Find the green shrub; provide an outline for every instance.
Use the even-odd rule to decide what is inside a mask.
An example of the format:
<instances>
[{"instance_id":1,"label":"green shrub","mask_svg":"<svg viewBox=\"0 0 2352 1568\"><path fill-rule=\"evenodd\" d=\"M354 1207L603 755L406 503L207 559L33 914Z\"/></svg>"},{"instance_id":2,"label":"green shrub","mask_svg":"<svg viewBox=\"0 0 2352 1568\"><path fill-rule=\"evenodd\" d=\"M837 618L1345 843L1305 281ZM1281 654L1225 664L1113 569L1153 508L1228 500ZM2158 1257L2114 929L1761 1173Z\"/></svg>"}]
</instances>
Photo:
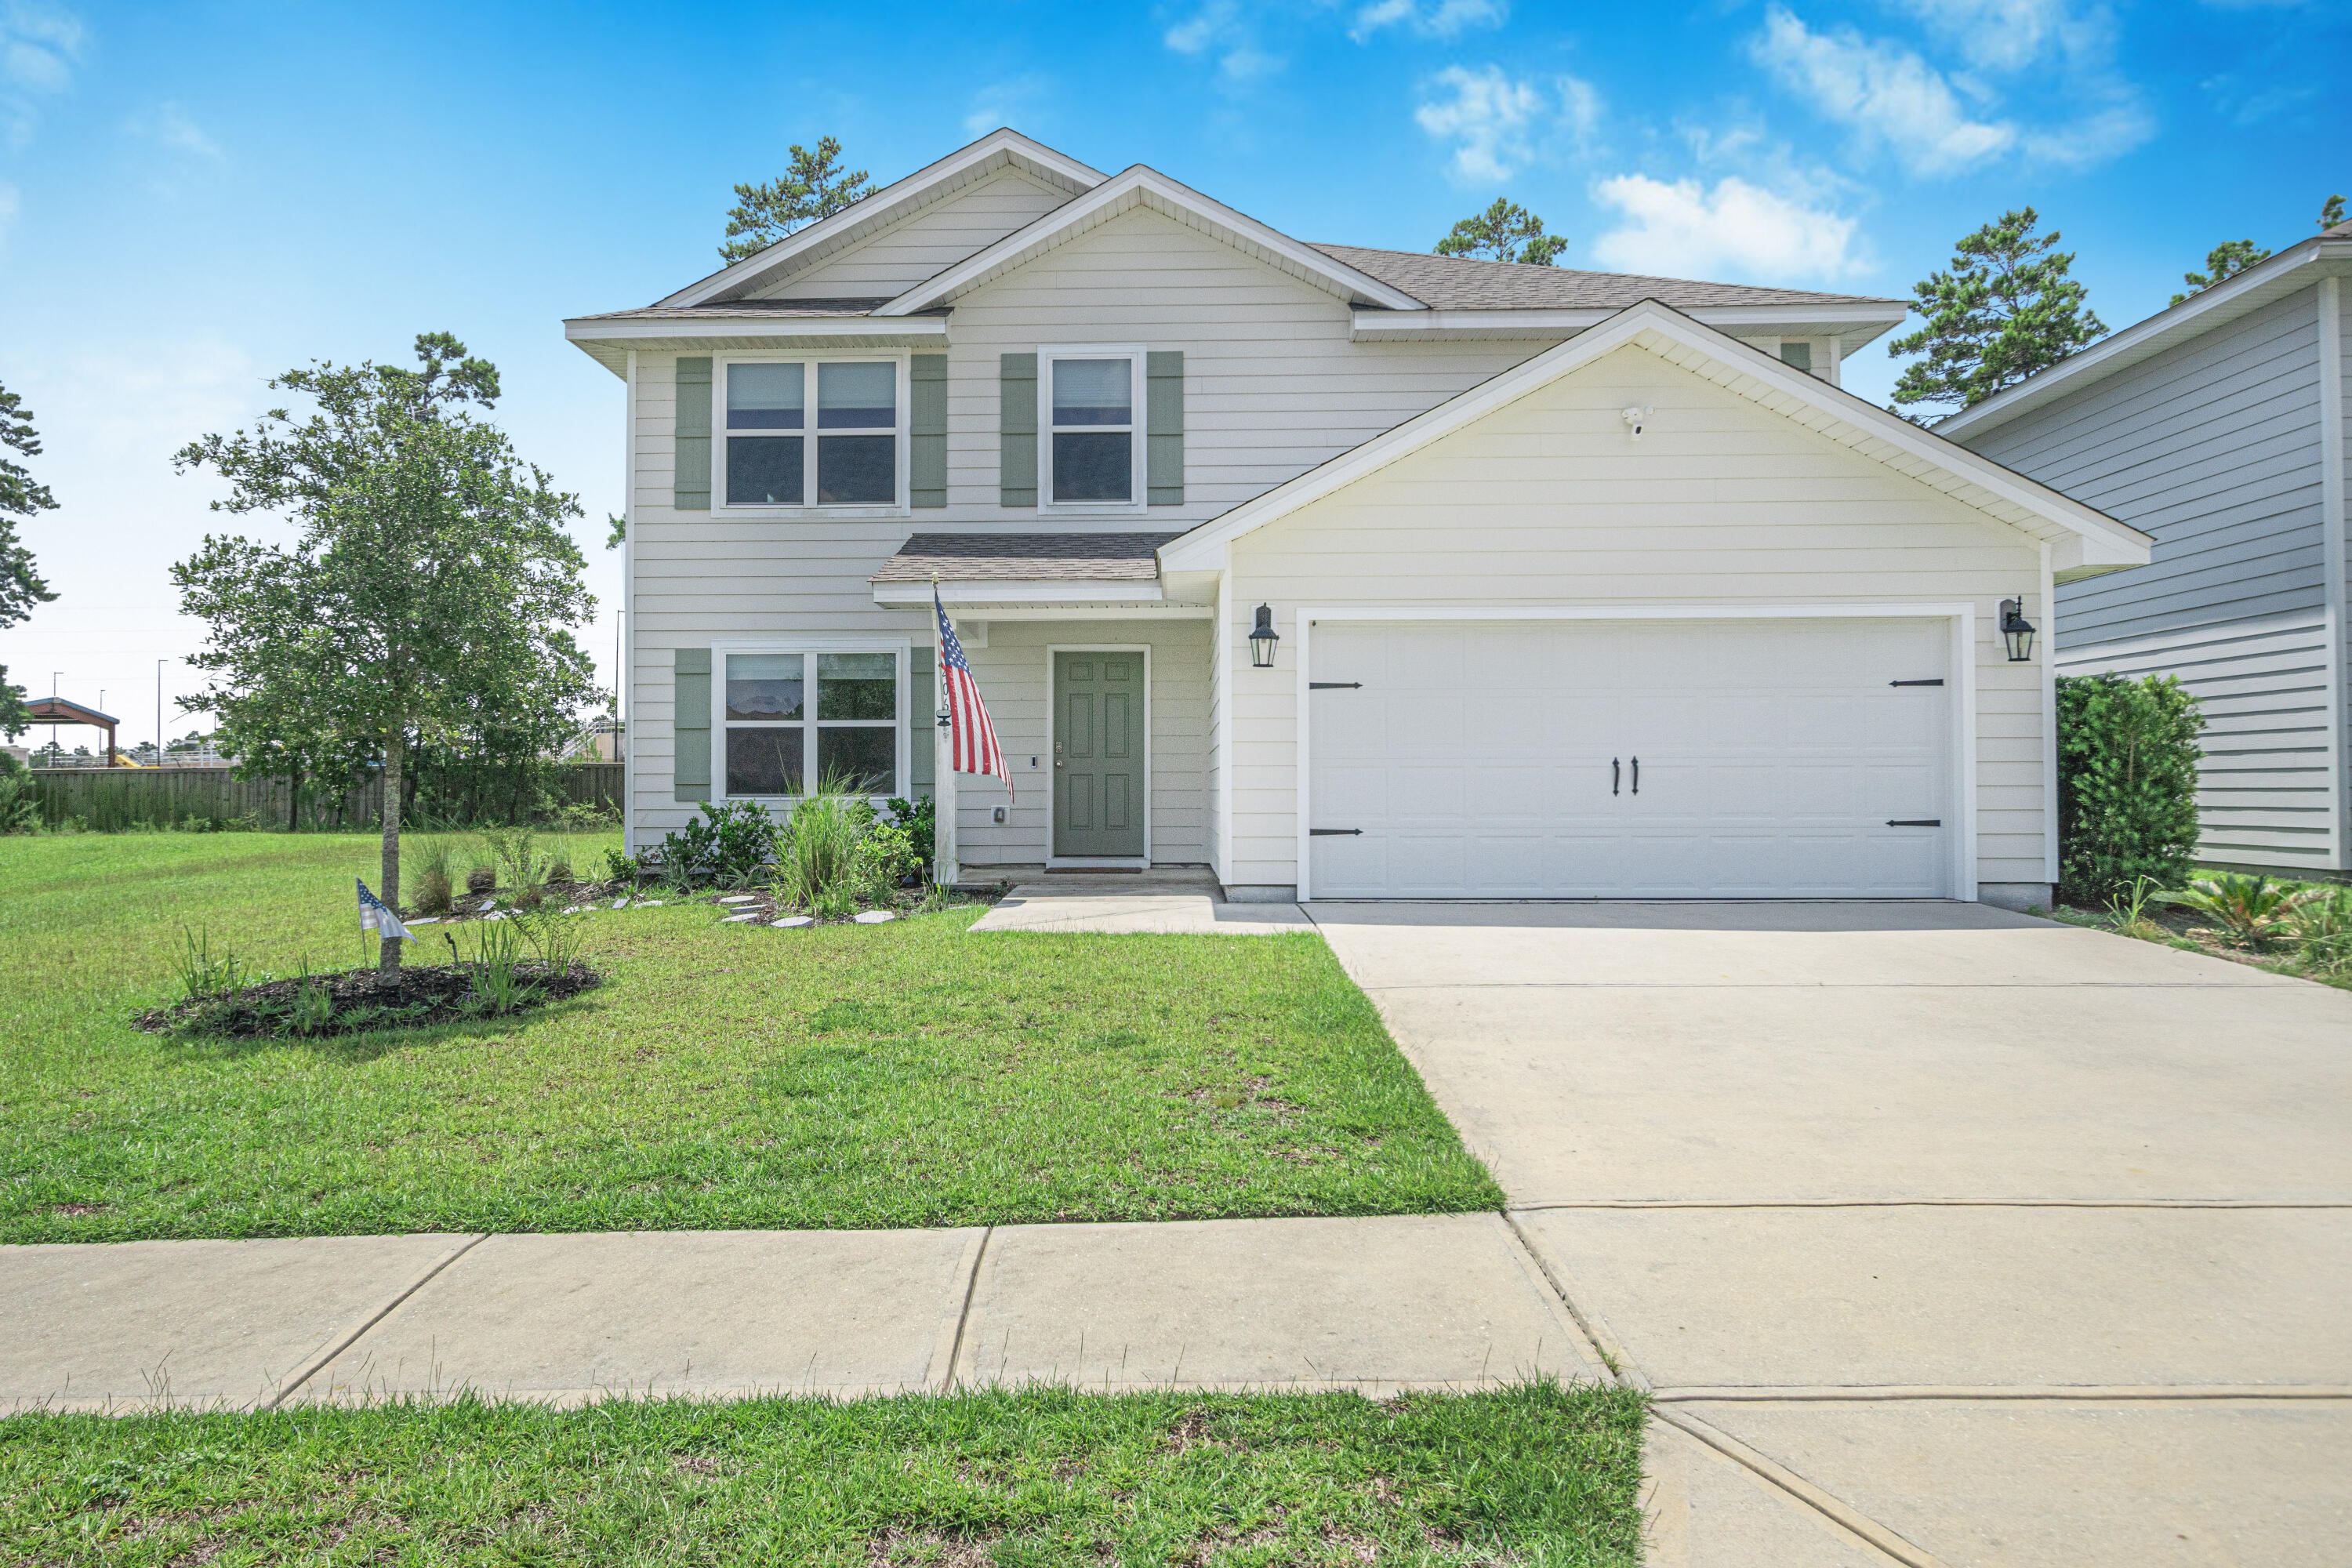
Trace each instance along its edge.
<instances>
[{"instance_id":1,"label":"green shrub","mask_svg":"<svg viewBox=\"0 0 2352 1568\"><path fill-rule=\"evenodd\" d=\"M41 808L27 770L0 773L0 835L34 834L42 826Z\"/></svg>"},{"instance_id":2,"label":"green shrub","mask_svg":"<svg viewBox=\"0 0 2352 1568\"><path fill-rule=\"evenodd\" d=\"M891 798L886 804L896 818L896 825L905 830L922 868L928 871L935 860L937 803L935 796L910 802L904 798Z\"/></svg>"},{"instance_id":3,"label":"green shrub","mask_svg":"<svg viewBox=\"0 0 2352 1568\"><path fill-rule=\"evenodd\" d=\"M752 801L736 801L715 806L704 802L700 815L682 830L667 835L657 854L663 879L681 889L716 883L735 888L761 879L775 852L780 832L778 824L763 805Z\"/></svg>"},{"instance_id":4,"label":"green shrub","mask_svg":"<svg viewBox=\"0 0 2352 1568\"><path fill-rule=\"evenodd\" d=\"M2061 895L2076 902L2096 903L2116 897L2144 876L2165 887L2177 887L2188 879L2200 832L2195 795L2202 717L2197 700L2172 677L2153 676L2136 681L2106 674L2057 679Z\"/></svg>"}]
</instances>

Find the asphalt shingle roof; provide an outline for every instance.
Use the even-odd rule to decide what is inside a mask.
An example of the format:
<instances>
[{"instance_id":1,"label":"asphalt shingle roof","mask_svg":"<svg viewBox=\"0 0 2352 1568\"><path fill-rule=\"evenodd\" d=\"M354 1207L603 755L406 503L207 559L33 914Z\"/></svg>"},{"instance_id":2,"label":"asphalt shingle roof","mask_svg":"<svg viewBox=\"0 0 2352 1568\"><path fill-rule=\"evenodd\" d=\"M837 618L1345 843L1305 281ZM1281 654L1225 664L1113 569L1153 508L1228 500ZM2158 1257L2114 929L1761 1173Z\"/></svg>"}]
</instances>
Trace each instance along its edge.
<instances>
[{"instance_id":1,"label":"asphalt shingle roof","mask_svg":"<svg viewBox=\"0 0 2352 1568\"><path fill-rule=\"evenodd\" d=\"M870 580L876 583L928 581L933 577L962 581L1155 581L1159 575L1156 549L1181 535L1179 531L1125 533L920 533L912 535Z\"/></svg>"},{"instance_id":2,"label":"asphalt shingle roof","mask_svg":"<svg viewBox=\"0 0 2352 1568\"><path fill-rule=\"evenodd\" d=\"M1723 306L1852 304L1902 309L1906 300L1823 293L1605 272L1317 243L1311 247L1441 310L1577 309L1623 309L1649 298L1676 308Z\"/></svg>"}]
</instances>

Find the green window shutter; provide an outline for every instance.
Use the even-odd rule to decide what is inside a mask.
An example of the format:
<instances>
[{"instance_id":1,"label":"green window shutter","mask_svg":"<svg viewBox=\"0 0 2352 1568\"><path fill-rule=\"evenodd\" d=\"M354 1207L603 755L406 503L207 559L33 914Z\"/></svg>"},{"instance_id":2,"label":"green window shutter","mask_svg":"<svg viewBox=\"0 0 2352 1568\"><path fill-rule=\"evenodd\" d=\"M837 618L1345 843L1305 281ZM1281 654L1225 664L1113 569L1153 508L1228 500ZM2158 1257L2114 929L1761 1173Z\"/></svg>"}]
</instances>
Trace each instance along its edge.
<instances>
[{"instance_id":1,"label":"green window shutter","mask_svg":"<svg viewBox=\"0 0 2352 1568\"><path fill-rule=\"evenodd\" d=\"M1147 356L1147 485L1149 505L1181 505L1184 500L1184 354L1181 352L1150 352Z\"/></svg>"},{"instance_id":2,"label":"green window shutter","mask_svg":"<svg viewBox=\"0 0 2352 1568\"><path fill-rule=\"evenodd\" d=\"M1037 442L1037 354L1007 353L1001 356L1000 387L1001 391L1001 505L1009 508L1034 508L1038 505Z\"/></svg>"},{"instance_id":3,"label":"green window shutter","mask_svg":"<svg viewBox=\"0 0 2352 1568\"><path fill-rule=\"evenodd\" d=\"M940 354L915 354L910 360L910 505L915 508L944 508L947 503L947 356Z\"/></svg>"},{"instance_id":4,"label":"green window shutter","mask_svg":"<svg viewBox=\"0 0 2352 1568\"><path fill-rule=\"evenodd\" d=\"M712 443L711 413L712 359L708 356L680 357L676 363L674 509L707 510L711 509Z\"/></svg>"},{"instance_id":5,"label":"green window shutter","mask_svg":"<svg viewBox=\"0 0 2352 1568\"><path fill-rule=\"evenodd\" d=\"M673 727L674 732L674 793L677 801L708 801L712 794L711 702L712 699L712 653L708 647L675 649Z\"/></svg>"},{"instance_id":6,"label":"green window shutter","mask_svg":"<svg viewBox=\"0 0 2352 1568\"><path fill-rule=\"evenodd\" d=\"M919 646L910 650L908 746L910 792L917 798L933 795L936 789L935 677L933 649Z\"/></svg>"}]
</instances>

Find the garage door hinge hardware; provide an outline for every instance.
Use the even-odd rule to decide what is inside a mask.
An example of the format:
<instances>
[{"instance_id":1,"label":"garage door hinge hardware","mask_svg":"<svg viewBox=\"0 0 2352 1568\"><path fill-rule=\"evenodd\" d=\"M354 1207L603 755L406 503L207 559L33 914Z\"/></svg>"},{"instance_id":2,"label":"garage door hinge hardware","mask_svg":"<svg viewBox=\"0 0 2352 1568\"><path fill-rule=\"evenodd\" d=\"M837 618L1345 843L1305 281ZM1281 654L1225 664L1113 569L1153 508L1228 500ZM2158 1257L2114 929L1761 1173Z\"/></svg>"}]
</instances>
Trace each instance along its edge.
<instances>
[{"instance_id":1,"label":"garage door hinge hardware","mask_svg":"<svg viewBox=\"0 0 2352 1568\"><path fill-rule=\"evenodd\" d=\"M1942 687L1946 682L1940 678L1921 679L1896 679L1889 681L1890 687Z\"/></svg>"},{"instance_id":2,"label":"garage door hinge hardware","mask_svg":"<svg viewBox=\"0 0 2352 1568\"><path fill-rule=\"evenodd\" d=\"M1361 689L1361 682L1310 681L1308 685L1310 690L1344 689Z\"/></svg>"},{"instance_id":3,"label":"garage door hinge hardware","mask_svg":"<svg viewBox=\"0 0 2352 1568\"><path fill-rule=\"evenodd\" d=\"M1365 831L1360 828L1349 829L1309 828L1310 837L1345 836L1360 836Z\"/></svg>"},{"instance_id":4,"label":"garage door hinge hardware","mask_svg":"<svg viewBox=\"0 0 2352 1568\"><path fill-rule=\"evenodd\" d=\"M1941 826L1941 819L1888 819L1885 825L1892 826L1937 827Z\"/></svg>"}]
</instances>

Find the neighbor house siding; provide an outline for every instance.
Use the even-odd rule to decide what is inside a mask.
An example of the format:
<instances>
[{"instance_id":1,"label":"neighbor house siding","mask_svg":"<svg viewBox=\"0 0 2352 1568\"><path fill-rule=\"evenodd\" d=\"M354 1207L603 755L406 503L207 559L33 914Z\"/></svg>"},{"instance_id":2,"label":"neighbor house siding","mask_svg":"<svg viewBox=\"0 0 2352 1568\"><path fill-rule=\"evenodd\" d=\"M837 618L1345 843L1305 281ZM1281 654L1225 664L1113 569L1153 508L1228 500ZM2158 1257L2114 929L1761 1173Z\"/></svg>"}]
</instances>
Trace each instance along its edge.
<instances>
[{"instance_id":1,"label":"neighbor house siding","mask_svg":"<svg viewBox=\"0 0 2352 1568\"><path fill-rule=\"evenodd\" d=\"M2326 603L2316 297L2307 289L1977 436L1962 437L1976 450L2156 537L2150 564L2060 588L2060 651L2193 626L2319 609Z\"/></svg>"},{"instance_id":2,"label":"neighbor house siding","mask_svg":"<svg viewBox=\"0 0 2352 1568\"><path fill-rule=\"evenodd\" d=\"M1070 194L1009 167L997 172L898 222L860 245L766 284L754 298L893 298L1030 223L1070 199Z\"/></svg>"},{"instance_id":3,"label":"neighbor house siding","mask_svg":"<svg viewBox=\"0 0 2352 1568\"><path fill-rule=\"evenodd\" d=\"M2042 750L2047 744L2038 665L2009 663L1990 626L1998 599L2021 591L2038 612L2039 543L1643 350L1628 346L1234 543L1232 590L1219 629L1234 679L1231 886L1296 885L1297 716L1295 669L1253 677L1244 645L1255 605L1269 602L1287 647L1296 650L1298 607L1454 605L1471 606L1780 603L1970 604L1976 608L1978 879L1984 883L2045 884ZM1635 444L1620 416L1628 405L1652 408L1646 435Z\"/></svg>"},{"instance_id":4,"label":"neighbor house siding","mask_svg":"<svg viewBox=\"0 0 2352 1568\"><path fill-rule=\"evenodd\" d=\"M2056 666L2062 673L2175 674L2203 700L2209 721L2200 784L2202 858L2292 870L2352 867L2344 820L2347 760L2344 749L2346 591L2328 581L2342 561L2343 516L2329 517L2329 436L2340 463L2345 430L2325 430L2321 285L2294 292L1980 433L1963 433L1968 446L2155 536L2150 565L2060 588Z\"/></svg>"}]
</instances>

